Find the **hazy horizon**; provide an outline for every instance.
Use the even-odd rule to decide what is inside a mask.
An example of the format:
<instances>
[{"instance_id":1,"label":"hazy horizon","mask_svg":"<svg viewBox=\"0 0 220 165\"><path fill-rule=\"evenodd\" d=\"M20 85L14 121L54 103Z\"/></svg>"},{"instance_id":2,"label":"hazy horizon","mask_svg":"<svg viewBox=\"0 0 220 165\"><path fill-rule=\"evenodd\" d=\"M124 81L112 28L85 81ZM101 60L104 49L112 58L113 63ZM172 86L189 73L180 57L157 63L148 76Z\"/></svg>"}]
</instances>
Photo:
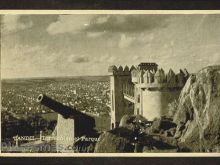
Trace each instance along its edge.
<instances>
[{"instance_id":1,"label":"hazy horizon","mask_svg":"<svg viewBox=\"0 0 220 165\"><path fill-rule=\"evenodd\" d=\"M5 78L1 78L1 80L5 80L20 79L43 79L58 78L71 78L86 77L108 77L108 75L87 75L79 76L81 75L77 76L51 76L45 77L47 76L43 77L15 77L11 78L13 77Z\"/></svg>"},{"instance_id":2,"label":"hazy horizon","mask_svg":"<svg viewBox=\"0 0 220 165\"><path fill-rule=\"evenodd\" d=\"M2 79L15 78L60 77L87 76L104 76L108 75L108 66L113 65L120 66L118 65L126 66L137 65L142 62L155 62L167 72L171 67L177 74L179 69L187 69L190 73L194 73L206 66L220 64L220 15L196 14L180 14L176 15L148 14L129 15L123 14L105 15L107 14L87 14L83 15L79 14L71 15L8 15L2 16L1 31L1 75Z\"/></svg>"}]
</instances>

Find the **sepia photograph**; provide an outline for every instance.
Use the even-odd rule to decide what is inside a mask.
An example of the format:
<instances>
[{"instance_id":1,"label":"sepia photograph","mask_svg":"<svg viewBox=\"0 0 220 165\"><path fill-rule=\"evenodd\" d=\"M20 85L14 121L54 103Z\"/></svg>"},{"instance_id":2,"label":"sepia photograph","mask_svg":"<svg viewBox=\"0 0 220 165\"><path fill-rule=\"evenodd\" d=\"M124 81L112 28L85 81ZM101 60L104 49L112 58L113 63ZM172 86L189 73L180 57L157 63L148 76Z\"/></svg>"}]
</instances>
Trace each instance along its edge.
<instances>
[{"instance_id":1,"label":"sepia photograph","mask_svg":"<svg viewBox=\"0 0 220 165\"><path fill-rule=\"evenodd\" d=\"M16 13L1 14L0 34L1 64L1 153L42 153L46 154L51 153L85 154L94 153L98 154L127 153L151 154L156 153L220 153L220 16L220 12L201 13L179 12L113 12L101 12L56 13L42 14L31 13L27 14Z\"/></svg>"}]
</instances>

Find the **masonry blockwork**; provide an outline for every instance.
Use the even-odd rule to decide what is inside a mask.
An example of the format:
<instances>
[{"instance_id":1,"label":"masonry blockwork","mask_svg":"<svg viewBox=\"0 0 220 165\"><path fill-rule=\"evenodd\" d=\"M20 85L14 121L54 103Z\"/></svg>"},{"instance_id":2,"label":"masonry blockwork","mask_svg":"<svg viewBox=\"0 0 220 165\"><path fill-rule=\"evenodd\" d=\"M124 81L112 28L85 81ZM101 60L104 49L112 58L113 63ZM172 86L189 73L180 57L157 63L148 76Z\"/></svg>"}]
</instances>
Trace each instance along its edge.
<instances>
[{"instance_id":1,"label":"masonry blockwork","mask_svg":"<svg viewBox=\"0 0 220 165\"><path fill-rule=\"evenodd\" d=\"M111 114L111 124L112 128L117 127L119 122L123 115L128 114L138 114L142 115L149 120L153 120L154 118L158 118L166 114L168 109L168 104L170 103L179 97L180 92L189 76L189 74L186 69L182 70L176 75L171 68L166 74L162 68L158 69L158 65L155 63L140 63L137 67L131 66L130 69L127 65L123 68L122 66L117 67L113 65L109 67L110 84Z\"/></svg>"}]
</instances>

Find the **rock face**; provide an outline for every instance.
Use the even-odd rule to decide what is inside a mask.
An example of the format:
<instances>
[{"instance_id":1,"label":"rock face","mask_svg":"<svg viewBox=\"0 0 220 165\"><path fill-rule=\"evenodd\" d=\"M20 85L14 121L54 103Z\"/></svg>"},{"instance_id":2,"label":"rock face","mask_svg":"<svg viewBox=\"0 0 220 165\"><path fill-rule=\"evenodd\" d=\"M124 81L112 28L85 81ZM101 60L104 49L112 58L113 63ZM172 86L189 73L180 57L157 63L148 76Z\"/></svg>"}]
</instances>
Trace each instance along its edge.
<instances>
[{"instance_id":1,"label":"rock face","mask_svg":"<svg viewBox=\"0 0 220 165\"><path fill-rule=\"evenodd\" d=\"M204 152L213 151L219 151L220 135L220 66L210 66L200 70L196 75L191 75L183 89L180 95L179 99L179 103L173 120L177 125L175 136L179 141L181 145L181 143L185 145L191 149L191 151L206 151Z\"/></svg>"}]
</instances>

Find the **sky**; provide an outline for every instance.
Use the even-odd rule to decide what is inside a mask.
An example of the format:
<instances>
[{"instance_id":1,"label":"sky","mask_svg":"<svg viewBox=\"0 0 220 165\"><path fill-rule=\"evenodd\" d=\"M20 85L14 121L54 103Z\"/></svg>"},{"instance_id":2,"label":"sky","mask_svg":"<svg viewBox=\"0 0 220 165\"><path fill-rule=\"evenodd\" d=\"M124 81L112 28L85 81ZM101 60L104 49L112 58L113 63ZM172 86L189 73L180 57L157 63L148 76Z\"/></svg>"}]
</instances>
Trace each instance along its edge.
<instances>
[{"instance_id":1,"label":"sky","mask_svg":"<svg viewBox=\"0 0 220 165\"><path fill-rule=\"evenodd\" d=\"M193 14L189 15L185 14L172 15L138 14L114 14L110 15L98 14L99 15L91 14L74 14L72 15L6 15L2 16L1 29L1 78L8 78L46 77L69 76L102 75L108 75L108 66L113 65L120 66L118 65L126 66L137 65L141 62L155 62L167 72L171 68L177 73L180 68L186 68L190 73L194 73L206 66L220 64L220 15L197 15Z\"/></svg>"}]
</instances>

